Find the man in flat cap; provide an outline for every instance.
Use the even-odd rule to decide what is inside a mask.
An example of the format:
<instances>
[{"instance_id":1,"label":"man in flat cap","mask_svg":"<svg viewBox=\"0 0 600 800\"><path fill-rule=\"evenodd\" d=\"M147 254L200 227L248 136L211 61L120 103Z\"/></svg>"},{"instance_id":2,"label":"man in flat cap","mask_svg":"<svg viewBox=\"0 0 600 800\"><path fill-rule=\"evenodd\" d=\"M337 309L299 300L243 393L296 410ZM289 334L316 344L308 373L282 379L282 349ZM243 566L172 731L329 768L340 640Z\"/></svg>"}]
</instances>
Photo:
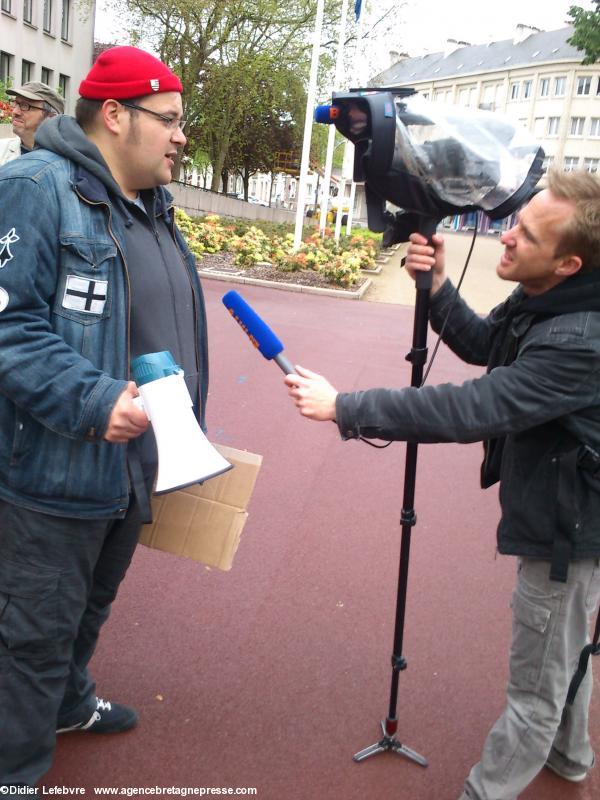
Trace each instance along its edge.
<instances>
[{"instance_id":1,"label":"man in flat cap","mask_svg":"<svg viewBox=\"0 0 600 800\"><path fill-rule=\"evenodd\" d=\"M48 85L40 82L27 82L22 87L8 89L7 94L13 97L10 102L12 109L14 138L1 141L0 160L1 165L33 149L35 133L44 121L54 116L64 114L64 98Z\"/></svg>"}]
</instances>

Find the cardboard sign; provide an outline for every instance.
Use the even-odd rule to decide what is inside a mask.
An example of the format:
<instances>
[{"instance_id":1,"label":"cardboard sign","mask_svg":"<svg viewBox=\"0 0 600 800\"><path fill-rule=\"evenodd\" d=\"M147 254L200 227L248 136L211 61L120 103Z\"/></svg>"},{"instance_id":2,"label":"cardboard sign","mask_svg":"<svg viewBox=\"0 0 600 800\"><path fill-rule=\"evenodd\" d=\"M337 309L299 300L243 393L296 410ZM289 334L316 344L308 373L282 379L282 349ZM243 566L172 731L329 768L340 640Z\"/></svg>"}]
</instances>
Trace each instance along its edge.
<instances>
[{"instance_id":1,"label":"cardboard sign","mask_svg":"<svg viewBox=\"0 0 600 800\"><path fill-rule=\"evenodd\" d=\"M223 570L230 570L248 514L247 509L262 461L262 456L222 445L213 445L234 468L199 485L193 485L177 491L152 497L153 523L143 526L140 543L150 547L183 556Z\"/></svg>"}]
</instances>

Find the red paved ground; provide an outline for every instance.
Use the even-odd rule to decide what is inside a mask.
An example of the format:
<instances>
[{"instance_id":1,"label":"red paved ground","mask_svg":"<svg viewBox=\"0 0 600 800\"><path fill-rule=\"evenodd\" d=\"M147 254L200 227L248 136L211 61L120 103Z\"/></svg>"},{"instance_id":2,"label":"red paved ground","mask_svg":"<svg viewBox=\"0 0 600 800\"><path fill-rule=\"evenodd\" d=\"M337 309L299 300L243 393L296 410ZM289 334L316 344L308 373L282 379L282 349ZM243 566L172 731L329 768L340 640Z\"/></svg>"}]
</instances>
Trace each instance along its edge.
<instances>
[{"instance_id":1,"label":"red paved ground","mask_svg":"<svg viewBox=\"0 0 600 800\"><path fill-rule=\"evenodd\" d=\"M398 443L380 452L357 442L341 442L334 425L303 421L286 397L280 370L255 353L219 302L229 285L205 281L211 341L210 435L215 440L264 454L264 463L233 570L227 574L140 546L92 664L101 695L130 703L140 710L141 724L137 730L114 738L75 733L62 737L46 786L92 787L257 787L259 800L455 800L488 730L502 708L509 632L509 602L515 565L512 559L495 556L496 493L478 489L480 446L441 445L420 447L416 505L418 520L412 539L404 654L410 666L400 677L399 738L430 760L426 770L390 753L356 765L352 753L379 739L379 721L388 708L399 549L404 446ZM398 306L356 302L247 286L241 293L281 336L291 359L326 374L339 389L409 384L409 365L403 360L412 338L412 309ZM579 788L544 772L521 798L526 800L589 800L600 797L600 768ZM430 381L460 381L476 373L442 349ZM592 714L596 747L600 747L600 693L597 688Z\"/></svg>"}]
</instances>

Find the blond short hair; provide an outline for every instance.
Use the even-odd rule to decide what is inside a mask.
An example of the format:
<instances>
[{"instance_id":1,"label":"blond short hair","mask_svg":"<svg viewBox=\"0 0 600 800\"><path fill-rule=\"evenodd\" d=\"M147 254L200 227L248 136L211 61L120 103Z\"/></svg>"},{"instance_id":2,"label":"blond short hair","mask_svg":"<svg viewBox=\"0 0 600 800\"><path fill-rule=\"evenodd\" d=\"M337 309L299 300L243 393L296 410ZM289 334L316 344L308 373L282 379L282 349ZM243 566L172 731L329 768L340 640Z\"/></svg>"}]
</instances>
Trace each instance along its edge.
<instances>
[{"instance_id":1,"label":"blond short hair","mask_svg":"<svg viewBox=\"0 0 600 800\"><path fill-rule=\"evenodd\" d=\"M575 207L575 214L564 224L556 253L557 257L572 254L582 258L582 271L600 267L600 177L583 170L565 172L553 167L547 174L547 188L554 197L571 202Z\"/></svg>"}]
</instances>

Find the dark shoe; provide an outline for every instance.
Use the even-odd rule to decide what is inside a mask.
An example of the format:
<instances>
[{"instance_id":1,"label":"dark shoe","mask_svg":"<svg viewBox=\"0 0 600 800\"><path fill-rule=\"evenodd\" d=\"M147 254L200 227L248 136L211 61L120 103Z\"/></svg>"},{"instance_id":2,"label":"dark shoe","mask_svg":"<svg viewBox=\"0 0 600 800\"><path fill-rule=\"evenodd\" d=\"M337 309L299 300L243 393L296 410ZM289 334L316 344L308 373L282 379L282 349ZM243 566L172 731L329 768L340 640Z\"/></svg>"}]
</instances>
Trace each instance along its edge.
<instances>
[{"instance_id":1,"label":"dark shoe","mask_svg":"<svg viewBox=\"0 0 600 800\"><path fill-rule=\"evenodd\" d=\"M89 719L76 721L59 721L56 733L76 731L86 731L96 733L117 733L126 731L136 726L138 721L138 716L135 710L127 706L107 701L96 697L97 708Z\"/></svg>"},{"instance_id":2,"label":"dark shoe","mask_svg":"<svg viewBox=\"0 0 600 800\"><path fill-rule=\"evenodd\" d=\"M591 767L584 767L572 761L553 748L552 748L545 764L546 767L562 778L569 781L578 783L584 780L587 776L588 772Z\"/></svg>"}]
</instances>

